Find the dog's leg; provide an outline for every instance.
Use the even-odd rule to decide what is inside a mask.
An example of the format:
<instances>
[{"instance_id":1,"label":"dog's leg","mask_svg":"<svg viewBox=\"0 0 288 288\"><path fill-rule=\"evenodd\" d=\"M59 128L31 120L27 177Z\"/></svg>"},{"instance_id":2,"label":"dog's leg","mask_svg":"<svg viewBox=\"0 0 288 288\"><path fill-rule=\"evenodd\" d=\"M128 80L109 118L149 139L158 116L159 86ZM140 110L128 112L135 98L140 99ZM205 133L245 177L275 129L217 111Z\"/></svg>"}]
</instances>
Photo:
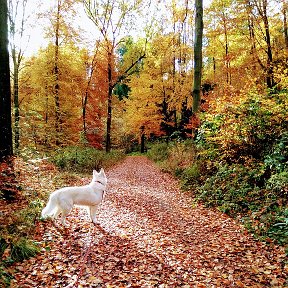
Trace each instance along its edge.
<instances>
[{"instance_id":1,"label":"dog's leg","mask_svg":"<svg viewBox=\"0 0 288 288\"><path fill-rule=\"evenodd\" d=\"M66 218L69 213L72 209L68 210L62 210L61 213L62 211L61 216L61 222L63 226L66 226Z\"/></svg>"},{"instance_id":2,"label":"dog's leg","mask_svg":"<svg viewBox=\"0 0 288 288\"><path fill-rule=\"evenodd\" d=\"M61 213L61 221L64 226L66 226L66 216L69 214L73 207L73 203L71 203L67 201L61 201L59 207L60 205L60 209L59 209Z\"/></svg>"},{"instance_id":3,"label":"dog's leg","mask_svg":"<svg viewBox=\"0 0 288 288\"><path fill-rule=\"evenodd\" d=\"M98 205L94 205L96 206L89 206L90 216L91 219L94 224L98 223L97 222L96 215L98 207Z\"/></svg>"},{"instance_id":4,"label":"dog's leg","mask_svg":"<svg viewBox=\"0 0 288 288\"><path fill-rule=\"evenodd\" d=\"M54 221L60 214L61 212L61 208L60 210L58 206L57 209L54 214L52 218L53 218Z\"/></svg>"}]
</instances>

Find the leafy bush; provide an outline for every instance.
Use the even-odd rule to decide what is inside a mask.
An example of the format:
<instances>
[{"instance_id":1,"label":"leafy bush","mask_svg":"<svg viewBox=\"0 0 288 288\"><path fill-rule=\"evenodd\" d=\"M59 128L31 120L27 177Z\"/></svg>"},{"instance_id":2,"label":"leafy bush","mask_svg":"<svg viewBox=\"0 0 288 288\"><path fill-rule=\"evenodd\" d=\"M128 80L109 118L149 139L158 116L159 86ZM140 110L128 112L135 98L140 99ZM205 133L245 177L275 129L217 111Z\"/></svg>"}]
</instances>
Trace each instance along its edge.
<instances>
[{"instance_id":1,"label":"leafy bush","mask_svg":"<svg viewBox=\"0 0 288 288\"><path fill-rule=\"evenodd\" d=\"M271 176L267 181L267 189L269 189L272 191L277 192L278 196L285 197L287 197L288 199L288 172L285 171L285 172L278 173Z\"/></svg>"},{"instance_id":2,"label":"leafy bush","mask_svg":"<svg viewBox=\"0 0 288 288\"><path fill-rule=\"evenodd\" d=\"M268 168L272 171L278 173L287 170L288 166L288 132L284 132L284 133L280 135L279 139L276 140L273 145L270 152L264 158L264 162L267 168Z\"/></svg>"},{"instance_id":3,"label":"leafy bush","mask_svg":"<svg viewBox=\"0 0 288 288\"><path fill-rule=\"evenodd\" d=\"M148 147L147 156L152 160L156 162L159 162L164 161L168 159L169 152L169 148L167 143L163 143L159 142L161 143L155 143L151 145Z\"/></svg>"},{"instance_id":4,"label":"leafy bush","mask_svg":"<svg viewBox=\"0 0 288 288\"><path fill-rule=\"evenodd\" d=\"M37 244L33 241L25 238L21 238L10 243L7 243L4 239L0 237L1 250L1 254L2 260L0 263L0 287L10 287L10 282L13 278L13 275L10 274L9 269L5 269L15 262L21 262L26 259L33 257L38 254L40 250ZM10 254L3 258L3 253L7 248Z\"/></svg>"},{"instance_id":5,"label":"leafy bush","mask_svg":"<svg viewBox=\"0 0 288 288\"><path fill-rule=\"evenodd\" d=\"M287 132L287 119L288 113L287 109L288 93L260 95L251 93L246 95L240 95L239 102L233 104L217 107L216 111L210 111L202 115L202 124L197 135L196 140L202 147L212 147L212 145L219 150L219 157L226 162L233 163L244 163L247 157L262 160L264 156L270 153L276 139L281 139L281 135Z\"/></svg>"},{"instance_id":6,"label":"leafy bush","mask_svg":"<svg viewBox=\"0 0 288 288\"><path fill-rule=\"evenodd\" d=\"M240 212L247 211L250 204L249 203L254 184L253 183L255 179L251 175L250 170L243 166L234 165L232 166L225 165L225 166L219 168L216 174L209 178L207 178L204 184L196 189L196 197L201 200L205 202L206 205L211 206L218 206L220 210L230 215L234 215Z\"/></svg>"},{"instance_id":7,"label":"leafy bush","mask_svg":"<svg viewBox=\"0 0 288 288\"><path fill-rule=\"evenodd\" d=\"M57 150L52 157L52 163L53 161L57 167L70 171L85 172L90 173L94 169L98 170L102 167L107 167L111 166L117 162L124 158L124 153L117 151L111 151L110 153L106 153L97 149L88 147L84 148L80 147L68 147L62 148Z\"/></svg>"},{"instance_id":8,"label":"leafy bush","mask_svg":"<svg viewBox=\"0 0 288 288\"><path fill-rule=\"evenodd\" d=\"M174 174L181 174L184 169L189 166L195 157L195 151L194 144L192 140L186 140L184 141L172 141L168 143L164 142L161 142L150 144L148 149L147 156L158 164L163 171L168 172Z\"/></svg>"},{"instance_id":9,"label":"leafy bush","mask_svg":"<svg viewBox=\"0 0 288 288\"><path fill-rule=\"evenodd\" d=\"M181 180L181 184L184 189L187 189L194 186L194 185L198 184L199 179L200 175L200 169L198 164L196 163L184 169L180 175Z\"/></svg>"},{"instance_id":10,"label":"leafy bush","mask_svg":"<svg viewBox=\"0 0 288 288\"><path fill-rule=\"evenodd\" d=\"M286 209L283 214L286 214L282 216L278 216L273 222L274 222L269 228L267 231L267 236L273 239L276 239L279 244L284 245L288 245L288 209Z\"/></svg>"},{"instance_id":11,"label":"leafy bush","mask_svg":"<svg viewBox=\"0 0 288 288\"><path fill-rule=\"evenodd\" d=\"M11 244L11 251L10 256L12 261L19 262L20 262L31 257L35 256L40 250L37 244L34 242L30 240L28 240L24 238L20 238L18 241Z\"/></svg>"},{"instance_id":12,"label":"leafy bush","mask_svg":"<svg viewBox=\"0 0 288 288\"><path fill-rule=\"evenodd\" d=\"M12 275L6 270L4 265L0 263L0 287L10 287L10 283L13 278L13 275Z\"/></svg>"}]
</instances>

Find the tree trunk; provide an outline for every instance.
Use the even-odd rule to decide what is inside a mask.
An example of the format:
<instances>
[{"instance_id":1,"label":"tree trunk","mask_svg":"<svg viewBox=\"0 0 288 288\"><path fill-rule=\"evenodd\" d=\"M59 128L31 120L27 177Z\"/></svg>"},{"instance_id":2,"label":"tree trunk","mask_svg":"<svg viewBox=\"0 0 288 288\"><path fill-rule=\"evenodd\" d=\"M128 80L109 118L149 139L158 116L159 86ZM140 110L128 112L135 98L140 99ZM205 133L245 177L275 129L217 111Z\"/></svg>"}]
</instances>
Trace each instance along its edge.
<instances>
[{"instance_id":1,"label":"tree trunk","mask_svg":"<svg viewBox=\"0 0 288 288\"><path fill-rule=\"evenodd\" d=\"M56 140L55 142L57 146L58 145L60 144L60 134L61 130L60 107L60 102L59 93L60 89L59 80L59 39L60 19L60 14L61 4L60 0L58 0L57 7L57 15L55 33L55 51L54 58L55 56L54 63L54 74L55 80L54 89L55 109L55 122Z\"/></svg>"},{"instance_id":2,"label":"tree trunk","mask_svg":"<svg viewBox=\"0 0 288 288\"><path fill-rule=\"evenodd\" d=\"M108 90L107 109L107 120L106 139L106 152L110 152L111 150L111 134L112 114L112 94L113 90L112 75L112 53L109 49L108 51L108 67L107 71L108 85Z\"/></svg>"},{"instance_id":3,"label":"tree trunk","mask_svg":"<svg viewBox=\"0 0 288 288\"><path fill-rule=\"evenodd\" d=\"M87 74L88 78L85 91L84 96L82 99L82 112L83 130L84 137L86 140L87 134L87 127L86 118L87 106L90 88L92 81L92 79L96 65L97 61L98 49L99 49L98 40L96 43L96 50L94 53L93 59L92 60L91 65L90 67L88 63L87 66Z\"/></svg>"},{"instance_id":4,"label":"tree trunk","mask_svg":"<svg viewBox=\"0 0 288 288\"><path fill-rule=\"evenodd\" d=\"M143 126L142 125L140 129L141 135L141 139L140 148L140 152L143 153L145 152L145 127Z\"/></svg>"},{"instance_id":5,"label":"tree trunk","mask_svg":"<svg viewBox=\"0 0 288 288\"><path fill-rule=\"evenodd\" d=\"M88 92L89 94L88 89L89 89L87 85L83 101L82 102L82 113L83 129L83 134L85 135L83 135L86 140L87 129L86 126L86 110L88 99Z\"/></svg>"},{"instance_id":6,"label":"tree trunk","mask_svg":"<svg viewBox=\"0 0 288 288\"><path fill-rule=\"evenodd\" d=\"M285 43L285 47L287 51L288 48L288 34L287 17L287 10L288 6L287 4L287 0L283 0L282 12L283 14L283 28Z\"/></svg>"},{"instance_id":7,"label":"tree trunk","mask_svg":"<svg viewBox=\"0 0 288 288\"><path fill-rule=\"evenodd\" d=\"M200 99L201 95L200 94L201 88L202 66L202 49L203 27L203 0L196 0L195 3L196 8L195 27L195 32L194 53L194 75L193 102L193 107L192 109L193 113L197 113L199 109L200 103Z\"/></svg>"},{"instance_id":8,"label":"tree trunk","mask_svg":"<svg viewBox=\"0 0 288 288\"><path fill-rule=\"evenodd\" d=\"M273 67L273 63L272 50L270 34L268 18L267 13L267 0L264 0L263 3L263 20L265 31L265 37L267 45L267 84L268 88L272 88L274 86Z\"/></svg>"},{"instance_id":9,"label":"tree trunk","mask_svg":"<svg viewBox=\"0 0 288 288\"><path fill-rule=\"evenodd\" d=\"M272 88L275 84L274 82L273 61L272 50L270 34L269 23L267 13L267 8L268 4L267 0L263 0L259 1L254 0L254 4L256 7L263 23L264 27L265 40L267 48L266 49L267 57L265 70L266 74L266 83L268 88Z\"/></svg>"},{"instance_id":10,"label":"tree trunk","mask_svg":"<svg viewBox=\"0 0 288 288\"><path fill-rule=\"evenodd\" d=\"M223 14L224 29L225 43L225 56L226 74L226 83L230 85L231 85L230 65L229 52L228 34L227 28L226 17L224 13Z\"/></svg>"},{"instance_id":11,"label":"tree trunk","mask_svg":"<svg viewBox=\"0 0 288 288\"><path fill-rule=\"evenodd\" d=\"M12 132L11 107L11 102L10 79L9 59L8 44L8 25L7 20L8 8L6 0L2 0L0 3L0 162L4 157L8 157L13 155L12 139Z\"/></svg>"},{"instance_id":12,"label":"tree trunk","mask_svg":"<svg viewBox=\"0 0 288 288\"><path fill-rule=\"evenodd\" d=\"M16 154L19 149L20 134L19 123L20 119L19 106L19 69L20 63L19 58L16 55L15 47L12 52L12 56L14 69L14 79L13 84L14 112L14 134L15 148ZM17 57L18 58L18 62L17 59Z\"/></svg>"}]
</instances>

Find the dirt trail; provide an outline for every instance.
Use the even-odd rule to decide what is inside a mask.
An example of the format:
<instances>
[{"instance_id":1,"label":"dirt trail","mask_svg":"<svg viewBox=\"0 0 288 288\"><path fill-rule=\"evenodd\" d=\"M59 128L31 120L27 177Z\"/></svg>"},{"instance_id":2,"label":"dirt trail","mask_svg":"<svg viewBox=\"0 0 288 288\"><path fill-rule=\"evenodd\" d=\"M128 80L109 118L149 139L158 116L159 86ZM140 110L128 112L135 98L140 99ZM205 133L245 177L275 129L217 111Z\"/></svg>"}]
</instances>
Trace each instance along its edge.
<instances>
[{"instance_id":1,"label":"dirt trail","mask_svg":"<svg viewBox=\"0 0 288 288\"><path fill-rule=\"evenodd\" d=\"M43 246L47 249L41 255L15 267L17 271L12 287L186 287L287 287L287 270L284 266L284 250L279 248L270 248L250 236L234 221L225 215L195 204L190 196L180 191L176 181L170 176L163 173L144 157L129 157L122 163L116 166L107 173L109 183L104 201L99 212L99 225L93 226L89 221L86 210L75 208L68 218L69 229L54 226L49 223L41 224L45 230L43 238Z\"/></svg>"}]
</instances>

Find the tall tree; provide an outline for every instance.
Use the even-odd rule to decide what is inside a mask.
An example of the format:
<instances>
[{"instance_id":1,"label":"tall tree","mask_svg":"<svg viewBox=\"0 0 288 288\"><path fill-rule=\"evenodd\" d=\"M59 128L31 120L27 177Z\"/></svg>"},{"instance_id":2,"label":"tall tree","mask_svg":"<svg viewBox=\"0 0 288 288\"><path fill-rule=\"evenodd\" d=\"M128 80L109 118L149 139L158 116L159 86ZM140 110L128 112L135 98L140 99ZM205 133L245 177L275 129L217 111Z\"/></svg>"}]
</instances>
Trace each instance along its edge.
<instances>
[{"instance_id":1,"label":"tall tree","mask_svg":"<svg viewBox=\"0 0 288 288\"><path fill-rule=\"evenodd\" d=\"M123 74L116 77L114 60L115 58L115 51L122 38L124 26L128 23L128 21L140 4L141 0L134 1L114 0L108 1L84 0L87 15L93 22L101 34L106 52L107 64L107 75L106 80L108 84L107 99L107 113L106 136L106 152L110 152L111 148L111 136L112 114L112 100L113 90L117 83L127 76L130 70L145 56L145 52L137 58L139 59L133 61L129 68L124 71Z\"/></svg>"},{"instance_id":2,"label":"tall tree","mask_svg":"<svg viewBox=\"0 0 288 288\"><path fill-rule=\"evenodd\" d=\"M86 67L87 73L87 77L85 85L85 89L84 93L82 97L82 113L83 129L83 133L85 138L87 138L87 118L86 120L87 114L88 99L90 94L90 92L92 88L93 82L92 80L93 78L97 63L97 59L99 46L99 41L96 41L95 46L94 52L91 58L91 61L87 56Z\"/></svg>"},{"instance_id":3,"label":"tall tree","mask_svg":"<svg viewBox=\"0 0 288 288\"><path fill-rule=\"evenodd\" d=\"M195 23L195 32L194 53L194 75L193 84L194 82L193 91L193 105L192 109L193 113L197 113L199 109L200 103L200 99L202 71L202 49L203 27L203 1L201 0L196 0L195 3L196 12Z\"/></svg>"},{"instance_id":4,"label":"tall tree","mask_svg":"<svg viewBox=\"0 0 288 288\"><path fill-rule=\"evenodd\" d=\"M11 114L11 102L10 79L9 59L8 44L8 6L6 0L2 0L0 3L0 140L0 160L4 158L13 154L12 139Z\"/></svg>"},{"instance_id":5,"label":"tall tree","mask_svg":"<svg viewBox=\"0 0 288 288\"><path fill-rule=\"evenodd\" d=\"M49 10L45 14L44 12L43 18L49 19L52 25L47 28L47 32L46 36L48 36L50 41L54 43L54 54L51 60L53 63L54 86L52 91L54 98L54 111L55 127L56 137L55 141L56 145L62 144L63 140L61 139L62 131L62 118L61 98L62 90L60 78L61 73L60 69L61 55L61 47L68 43L74 42L75 44L75 39L77 39L78 33L74 30L71 18L76 14L74 7L74 5L79 1L75 0L54 0Z\"/></svg>"},{"instance_id":6,"label":"tall tree","mask_svg":"<svg viewBox=\"0 0 288 288\"><path fill-rule=\"evenodd\" d=\"M267 68L266 82L268 88L272 88L274 85L273 64L272 48L270 30L268 16L268 0L254 0L255 5L257 8L259 14L263 22L264 28L265 34L264 32L265 37L264 37L266 44L266 48L267 58L266 62Z\"/></svg>"}]
</instances>

